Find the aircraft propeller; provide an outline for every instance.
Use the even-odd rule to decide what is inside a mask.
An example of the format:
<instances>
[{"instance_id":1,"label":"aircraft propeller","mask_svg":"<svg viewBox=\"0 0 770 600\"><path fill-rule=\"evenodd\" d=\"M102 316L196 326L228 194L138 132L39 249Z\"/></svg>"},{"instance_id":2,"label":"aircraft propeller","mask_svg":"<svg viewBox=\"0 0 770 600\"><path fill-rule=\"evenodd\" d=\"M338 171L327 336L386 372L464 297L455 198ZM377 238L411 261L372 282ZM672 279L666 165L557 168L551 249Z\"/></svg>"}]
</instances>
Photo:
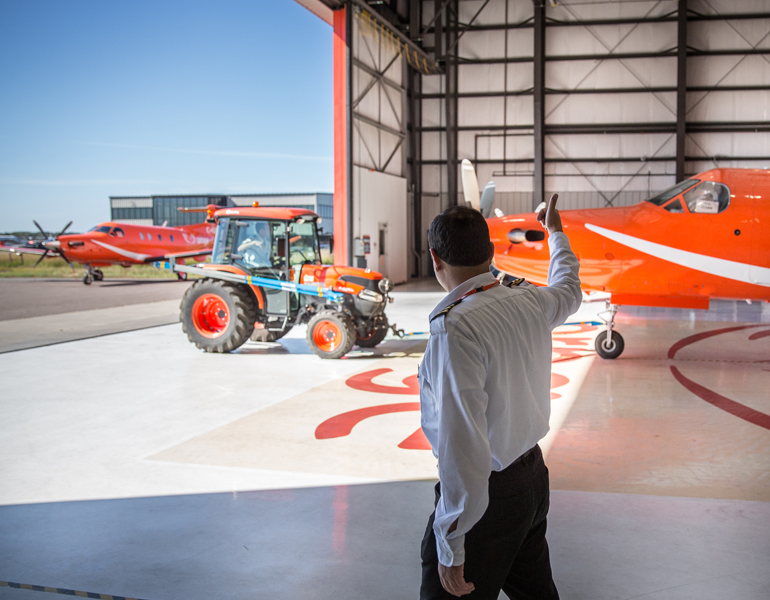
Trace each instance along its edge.
<instances>
[{"instance_id":1,"label":"aircraft propeller","mask_svg":"<svg viewBox=\"0 0 770 600\"><path fill-rule=\"evenodd\" d=\"M49 238L49 234L45 232L36 220L32 221L44 237L44 240L37 246L45 250L44 252L37 261L34 266L37 267L49 254L54 255L59 255L74 271L74 267L65 255L62 249L58 238L66 232L72 224L72 220L55 236Z\"/></svg>"},{"instance_id":2,"label":"aircraft propeller","mask_svg":"<svg viewBox=\"0 0 770 600\"><path fill-rule=\"evenodd\" d=\"M467 202L474 208L480 211L485 218L488 218L492 212L495 195L495 184L492 180L486 185L479 201L479 189L478 182L475 170L471 162L467 159L463 159L461 165L461 174L464 197ZM501 216L496 213L499 211L495 211L495 216Z\"/></svg>"}]
</instances>

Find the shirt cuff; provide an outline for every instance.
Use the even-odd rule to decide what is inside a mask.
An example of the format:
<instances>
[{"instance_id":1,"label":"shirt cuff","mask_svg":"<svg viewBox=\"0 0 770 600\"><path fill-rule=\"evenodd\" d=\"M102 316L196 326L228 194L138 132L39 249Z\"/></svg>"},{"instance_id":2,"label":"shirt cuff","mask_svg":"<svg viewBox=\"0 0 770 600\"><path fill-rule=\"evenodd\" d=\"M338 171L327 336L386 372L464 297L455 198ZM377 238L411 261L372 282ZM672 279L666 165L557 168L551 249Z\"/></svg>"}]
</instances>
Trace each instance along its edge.
<instances>
[{"instance_id":1,"label":"shirt cuff","mask_svg":"<svg viewBox=\"0 0 770 600\"><path fill-rule=\"evenodd\" d=\"M442 565L449 567L462 565L465 561L465 552L464 545L465 535L455 537L450 540L444 539L437 535L436 540L437 550L439 561Z\"/></svg>"},{"instance_id":2,"label":"shirt cuff","mask_svg":"<svg viewBox=\"0 0 770 600\"><path fill-rule=\"evenodd\" d=\"M568 237L566 235L564 232L556 232L549 234L548 239L549 248L552 250L564 248L565 249L571 249Z\"/></svg>"}]
</instances>

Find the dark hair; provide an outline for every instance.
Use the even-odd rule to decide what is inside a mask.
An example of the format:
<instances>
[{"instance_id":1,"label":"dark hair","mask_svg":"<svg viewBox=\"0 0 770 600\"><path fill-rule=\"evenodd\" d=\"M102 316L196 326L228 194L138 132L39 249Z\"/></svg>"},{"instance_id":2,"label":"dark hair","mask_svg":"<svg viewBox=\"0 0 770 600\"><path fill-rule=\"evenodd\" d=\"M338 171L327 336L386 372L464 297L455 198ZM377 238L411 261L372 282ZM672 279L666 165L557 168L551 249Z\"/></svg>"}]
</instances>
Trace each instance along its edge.
<instances>
[{"instance_id":1,"label":"dark hair","mask_svg":"<svg viewBox=\"0 0 770 600\"><path fill-rule=\"evenodd\" d=\"M490 238L489 231L486 221L480 212L467 206L456 206L448 209L434 218L429 228L428 237L429 247L434 250L441 260L452 266L476 266L488 261L490 253Z\"/></svg>"}]
</instances>

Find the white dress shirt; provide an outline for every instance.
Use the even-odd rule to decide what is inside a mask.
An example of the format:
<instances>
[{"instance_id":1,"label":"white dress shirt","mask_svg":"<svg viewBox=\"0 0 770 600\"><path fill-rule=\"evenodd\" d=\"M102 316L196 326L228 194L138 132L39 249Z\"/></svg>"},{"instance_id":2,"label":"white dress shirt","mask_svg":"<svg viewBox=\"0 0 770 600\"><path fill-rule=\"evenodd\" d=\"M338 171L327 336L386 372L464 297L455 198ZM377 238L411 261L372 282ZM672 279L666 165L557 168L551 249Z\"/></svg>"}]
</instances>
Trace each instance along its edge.
<instances>
[{"instance_id":1,"label":"white dress shirt","mask_svg":"<svg viewBox=\"0 0 770 600\"><path fill-rule=\"evenodd\" d=\"M496 282L491 272L475 276L451 291L431 312L430 337L419 371L422 428L438 460L441 495L435 513L434 530L436 537L439 561L447 567L465 563L464 536L482 517L488 506L488 481L491 471L502 471L549 432L552 342L551 331L577 310L582 300L578 274L579 265L565 234L557 232L548 236L551 255L547 288L526 284L511 288L501 285L471 295L444 315L435 316L473 289ZM458 523L452 534L447 531L456 519Z\"/></svg>"}]
</instances>

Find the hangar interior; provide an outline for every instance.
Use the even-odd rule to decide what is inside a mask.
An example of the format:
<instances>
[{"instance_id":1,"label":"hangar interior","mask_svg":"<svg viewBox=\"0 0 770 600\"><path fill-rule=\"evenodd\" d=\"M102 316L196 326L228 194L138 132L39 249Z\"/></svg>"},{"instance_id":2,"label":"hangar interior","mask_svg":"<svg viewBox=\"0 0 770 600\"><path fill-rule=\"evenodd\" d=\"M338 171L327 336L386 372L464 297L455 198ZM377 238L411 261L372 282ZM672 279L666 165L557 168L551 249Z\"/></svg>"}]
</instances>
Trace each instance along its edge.
<instances>
[{"instance_id":1,"label":"hangar interior","mask_svg":"<svg viewBox=\"0 0 770 600\"><path fill-rule=\"evenodd\" d=\"M766 0L525 1L509 0L395 0L389 1L299 0L335 28L335 211L339 215L335 237L340 261L353 264L356 239L387 240L387 256L373 252L365 258L372 269L389 262L389 274L396 282L428 274L426 231L432 217L463 199L458 162L467 157L475 164L480 186L494 180L497 190L495 205L507 214L531 211L551 193L559 192L561 209L630 205L644 200L691 175L716 167L769 168L770 11Z\"/></svg>"},{"instance_id":2,"label":"hangar interior","mask_svg":"<svg viewBox=\"0 0 770 600\"><path fill-rule=\"evenodd\" d=\"M0 279L0 302L25 318L0 320L0 405L5 425L0 432L0 597L16 600L69 596L152 600L253 598L361 600L418 597L420 582L420 542L435 499L436 461L420 435L419 387L416 372L427 345L428 314L445 295L427 275L426 229L437 211L462 201L459 159L474 160L480 183L497 182L497 207L507 213L532 210L551 191L562 194L561 208L624 206L643 199L687 176L715 166L770 167L770 2L766 0L412 0L296 0L330 25L334 57L335 177L333 220L336 262L371 266L399 282L387 318L413 336L389 336L377 348L357 348L340 360L321 360L309 350L303 325L275 342L250 341L230 355L199 353L183 334L177 315L185 282L98 282L84 292L80 283L30 282L25 296ZM715 300L709 310L632 307L617 316L627 347L619 360L601 360L594 351L600 303L587 303L553 334L551 432L540 442L550 471L551 493L548 534L555 580L562 598L577 600L768 600L770 592L770 303ZM154 218L152 198L125 199L144 211L142 218ZM169 202L205 203L218 196L179 197ZM256 196L232 197L233 204L248 205ZM11 335L28 343L8 348Z\"/></svg>"}]
</instances>

